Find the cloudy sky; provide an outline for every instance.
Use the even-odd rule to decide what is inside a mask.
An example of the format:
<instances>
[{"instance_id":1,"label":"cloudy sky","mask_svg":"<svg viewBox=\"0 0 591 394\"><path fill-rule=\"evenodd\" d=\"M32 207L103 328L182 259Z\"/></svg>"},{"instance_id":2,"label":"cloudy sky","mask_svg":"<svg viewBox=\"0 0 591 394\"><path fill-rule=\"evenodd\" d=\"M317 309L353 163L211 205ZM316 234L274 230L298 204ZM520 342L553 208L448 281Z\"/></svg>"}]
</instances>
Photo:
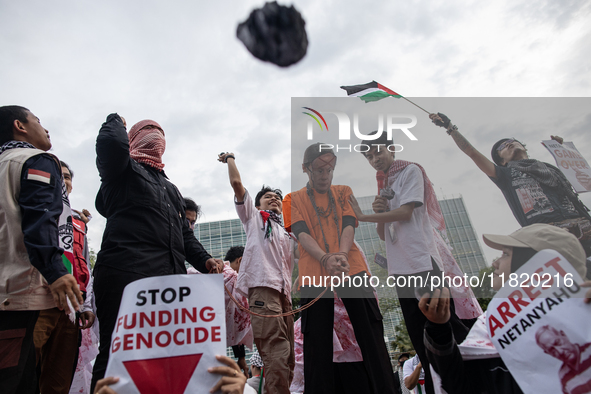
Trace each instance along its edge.
<instances>
[{"instance_id":1,"label":"cloudy sky","mask_svg":"<svg viewBox=\"0 0 591 394\"><path fill-rule=\"evenodd\" d=\"M148 117L161 123L167 135L166 172L183 194L194 198L203 208L202 222L236 217L225 166L216 162L218 152L234 151L247 188L256 189L264 182L291 192L291 97L344 97L339 85L353 85L375 80L433 110L447 113L476 147L487 153L494 141L509 134L527 142L532 156L549 162L553 159L538 142L552 134L564 135L591 161L590 117L587 112L591 78L588 55L591 51L590 2L579 0L553 1L376 1L299 1L292 3L304 16L310 44L305 59L286 70L253 58L235 36L236 24L246 19L251 10L264 4L258 1L85 1L0 0L0 105L17 104L30 108L50 132L56 155L71 165L75 172L72 206L94 212L89 232L91 246L98 251L105 221L93 207L100 181L96 170L94 144L99 127L109 113L118 112L131 124ZM420 141L400 157L424 164L440 196L463 195L478 233L508 233L518 227L498 189L453 144L444 132L420 117L417 132ZM540 106L508 121L498 101L449 99L462 97L574 97L578 100L543 103L544 122L539 121ZM396 111L414 111L411 107L396 99ZM497 253L484 246L489 262ZM563 109L559 117L552 116L555 106ZM511 101L513 110L519 109L522 101ZM584 196L583 201L591 207L591 196ZM579 109L569 114L570 107Z\"/></svg>"}]
</instances>

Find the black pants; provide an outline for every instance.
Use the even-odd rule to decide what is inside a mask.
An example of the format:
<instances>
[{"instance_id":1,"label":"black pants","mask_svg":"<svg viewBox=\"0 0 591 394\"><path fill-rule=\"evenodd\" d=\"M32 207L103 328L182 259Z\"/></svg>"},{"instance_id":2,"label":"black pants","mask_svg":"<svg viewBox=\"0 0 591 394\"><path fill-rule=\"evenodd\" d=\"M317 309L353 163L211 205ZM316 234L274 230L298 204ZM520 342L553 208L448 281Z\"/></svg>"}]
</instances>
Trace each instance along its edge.
<instances>
[{"instance_id":1,"label":"black pants","mask_svg":"<svg viewBox=\"0 0 591 394\"><path fill-rule=\"evenodd\" d=\"M145 276L130 272L118 270L107 266L100 266L95 268L93 273L94 279L94 285L95 299L97 311L97 318L100 323L100 337L99 354L96 359L93 370L93 374L90 393L94 392L94 388L98 380L103 378L105 374L109 358L109 353L111 342L111 338L116 322L122 297L123 291L126 285L136 280L144 278Z\"/></svg>"},{"instance_id":2,"label":"black pants","mask_svg":"<svg viewBox=\"0 0 591 394\"><path fill-rule=\"evenodd\" d=\"M39 311L0 311L0 393L5 394L24 394L35 393L38 384L36 370L36 358L33 334Z\"/></svg>"},{"instance_id":3,"label":"black pants","mask_svg":"<svg viewBox=\"0 0 591 394\"><path fill-rule=\"evenodd\" d=\"M433 394L434 390L429 363L426 353L423 338L424 329L427 319L419 308L419 302L415 294L415 287L410 285L415 283L414 280L407 280L412 276L420 276L425 280L428 275L441 277L441 271L435 262L432 261L433 266L432 270L409 275L396 275L396 278L401 277L406 277L406 282L407 286L401 287L396 287L399 301L404 318L407 330L415 351L417 352L425 374L425 389L427 394ZM465 326L455 313L455 306L452 298L450 304L451 315L450 321L457 343L461 343L464 339L467 331Z\"/></svg>"},{"instance_id":4,"label":"black pants","mask_svg":"<svg viewBox=\"0 0 591 394\"><path fill-rule=\"evenodd\" d=\"M306 394L358 393L385 394L394 393L394 376L384 338L384 332L381 313L371 287L340 287L335 289L344 304L352 324L363 358L363 362L349 365L333 363L333 339L334 305L333 293L329 291L311 307L302 312L302 332L304 336L304 374ZM320 294L325 288L302 287L302 305L307 304ZM363 276L363 272L354 276Z\"/></svg>"}]
</instances>

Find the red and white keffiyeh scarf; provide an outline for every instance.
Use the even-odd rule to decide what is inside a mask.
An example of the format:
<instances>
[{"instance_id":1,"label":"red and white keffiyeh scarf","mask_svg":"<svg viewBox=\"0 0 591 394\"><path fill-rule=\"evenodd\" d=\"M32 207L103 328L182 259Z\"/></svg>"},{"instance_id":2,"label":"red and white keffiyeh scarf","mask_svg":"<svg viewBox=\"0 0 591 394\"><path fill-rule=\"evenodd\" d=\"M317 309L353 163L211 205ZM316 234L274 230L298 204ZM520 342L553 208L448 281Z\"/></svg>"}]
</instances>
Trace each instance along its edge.
<instances>
[{"instance_id":1,"label":"red and white keffiyeh scarf","mask_svg":"<svg viewBox=\"0 0 591 394\"><path fill-rule=\"evenodd\" d=\"M162 161L162 156L165 150L166 144L163 130L157 122L150 120L143 120L133 125L128 134L130 146L130 154L131 158L139 162L160 170L164 169L164 164Z\"/></svg>"}]
</instances>

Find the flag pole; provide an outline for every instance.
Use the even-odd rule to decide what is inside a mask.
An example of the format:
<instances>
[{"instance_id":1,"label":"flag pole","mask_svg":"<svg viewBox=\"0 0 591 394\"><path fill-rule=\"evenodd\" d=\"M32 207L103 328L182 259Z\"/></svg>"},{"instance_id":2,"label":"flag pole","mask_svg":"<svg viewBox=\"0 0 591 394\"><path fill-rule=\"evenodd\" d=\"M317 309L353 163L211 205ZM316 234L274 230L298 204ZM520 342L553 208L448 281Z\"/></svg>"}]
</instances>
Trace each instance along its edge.
<instances>
[{"instance_id":1,"label":"flag pole","mask_svg":"<svg viewBox=\"0 0 591 394\"><path fill-rule=\"evenodd\" d=\"M403 96L399 96L404 99L410 103L414 105L425 112L430 115L431 113L423 108L416 104L410 100Z\"/></svg>"}]
</instances>

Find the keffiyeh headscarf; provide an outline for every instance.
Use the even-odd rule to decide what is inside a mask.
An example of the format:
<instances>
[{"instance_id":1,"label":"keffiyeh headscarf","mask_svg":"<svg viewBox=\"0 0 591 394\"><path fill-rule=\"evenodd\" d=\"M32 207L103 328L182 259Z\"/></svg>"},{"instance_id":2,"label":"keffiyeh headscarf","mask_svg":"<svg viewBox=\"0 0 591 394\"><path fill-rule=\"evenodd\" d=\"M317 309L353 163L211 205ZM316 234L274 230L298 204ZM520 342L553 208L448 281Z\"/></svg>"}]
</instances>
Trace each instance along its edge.
<instances>
[{"instance_id":1,"label":"keffiyeh headscarf","mask_svg":"<svg viewBox=\"0 0 591 394\"><path fill-rule=\"evenodd\" d=\"M250 361L250 364L254 366L259 368L263 368L264 366L262 359L257 351L255 351L252 355L249 361Z\"/></svg>"},{"instance_id":2,"label":"keffiyeh headscarf","mask_svg":"<svg viewBox=\"0 0 591 394\"><path fill-rule=\"evenodd\" d=\"M162 161L162 156L165 150L166 144L163 130L157 122L150 120L143 120L133 125L128 134L130 146L130 154L131 158L139 162L160 170L164 169L164 164ZM156 128L145 128L151 126Z\"/></svg>"}]
</instances>

